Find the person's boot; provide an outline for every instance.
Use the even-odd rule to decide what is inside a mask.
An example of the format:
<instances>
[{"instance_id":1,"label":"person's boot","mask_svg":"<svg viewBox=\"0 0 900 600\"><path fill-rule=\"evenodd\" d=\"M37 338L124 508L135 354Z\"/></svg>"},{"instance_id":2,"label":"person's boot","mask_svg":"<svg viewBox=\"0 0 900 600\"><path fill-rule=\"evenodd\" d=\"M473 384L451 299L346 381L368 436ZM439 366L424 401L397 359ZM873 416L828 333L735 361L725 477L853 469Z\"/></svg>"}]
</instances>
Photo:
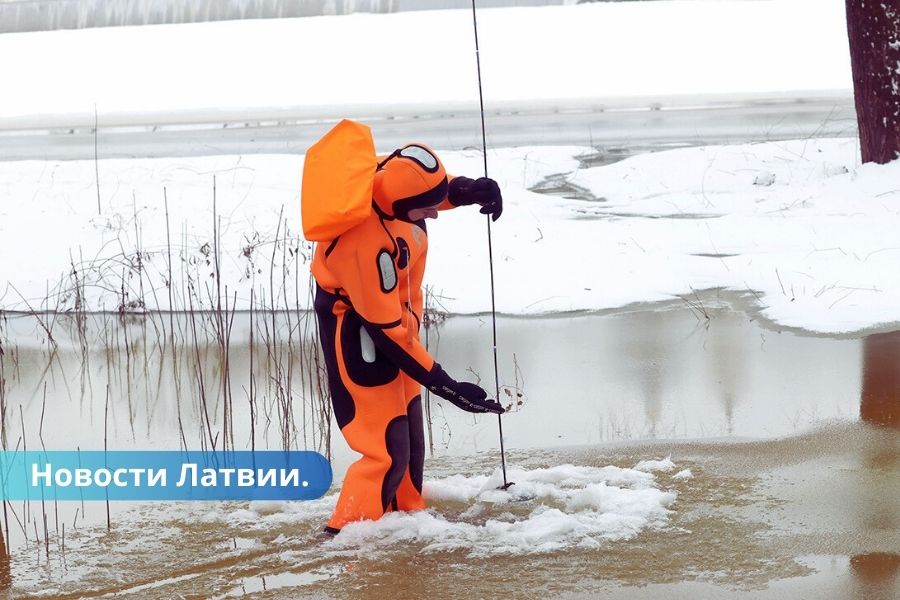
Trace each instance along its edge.
<instances>
[{"instance_id":1,"label":"person's boot","mask_svg":"<svg viewBox=\"0 0 900 600\"><path fill-rule=\"evenodd\" d=\"M327 526L315 536L314 541L318 543L323 543L332 540L340 531L340 529L335 528Z\"/></svg>"}]
</instances>

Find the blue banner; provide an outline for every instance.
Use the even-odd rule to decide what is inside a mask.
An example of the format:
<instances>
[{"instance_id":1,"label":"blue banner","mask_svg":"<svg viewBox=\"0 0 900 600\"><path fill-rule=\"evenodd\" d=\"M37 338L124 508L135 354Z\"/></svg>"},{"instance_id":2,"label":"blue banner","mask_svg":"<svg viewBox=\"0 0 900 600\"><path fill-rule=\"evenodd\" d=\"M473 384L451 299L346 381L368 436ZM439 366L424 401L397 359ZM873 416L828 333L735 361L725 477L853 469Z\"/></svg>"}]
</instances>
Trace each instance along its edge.
<instances>
[{"instance_id":1,"label":"blue banner","mask_svg":"<svg viewBox=\"0 0 900 600\"><path fill-rule=\"evenodd\" d=\"M130 501L169 500L307 500L319 498L327 492L332 482L332 467L321 454L309 451L55 451L37 451L19 452L0 452L0 493L5 500L126 500Z\"/></svg>"}]
</instances>

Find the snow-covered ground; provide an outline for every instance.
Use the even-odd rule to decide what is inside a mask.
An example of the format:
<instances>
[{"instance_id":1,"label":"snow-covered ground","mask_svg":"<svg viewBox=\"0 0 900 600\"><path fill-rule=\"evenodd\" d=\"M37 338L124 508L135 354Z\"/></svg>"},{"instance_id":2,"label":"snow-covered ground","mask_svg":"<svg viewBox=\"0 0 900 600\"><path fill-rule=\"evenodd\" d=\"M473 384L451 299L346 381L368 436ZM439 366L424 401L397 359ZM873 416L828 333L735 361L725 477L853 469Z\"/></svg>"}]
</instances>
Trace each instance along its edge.
<instances>
[{"instance_id":1,"label":"snow-covered ground","mask_svg":"<svg viewBox=\"0 0 900 600\"><path fill-rule=\"evenodd\" d=\"M466 9L406 13L113 28L0 35L0 128L93 125L95 106L101 125L206 121L217 122L249 115L329 117L472 108L478 107L472 16ZM852 87L843 1L839 0L768 0L756 2L673 1L592 3L582 5L479 10L478 23L486 106L528 107L545 101L572 104L636 97L653 97L666 103L680 96L754 97L841 91L849 94Z\"/></svg>"},{"instance_id":2,"label":"snow-covered ground","mask_svg":"<svg viewBox=\"0 0 900 600\"><path fill-rule=\"evenodd\" d=\"M822 332L849 332L900 320L900 276L896 267L900 246L900 163L860 165L855 138L682 149L639 155L611 165L581 169L577 158L590 148L546 147L489 150L489 170L503 187L506 209L493 228L498 311L525 314L612 308L638 302L668 300L704 289L726 288L754 296L766 317L782 325ZM255 156L99 161L101 212L98 216L93 161L0 163L0 305L5 309L72 309L80 301L89 310L169 306L170 255L173 308L213 307L217 298L214 223L218 230L222 294L247 309L254 289L256 302L283 308L308 307L308 244L299 237L300 156ZM446 212L430 225L430 253L426 281L450 313L475 313L490 310L486 222L473 208ZM442 153L451 173L478 175L483 168L479 152ZM578 190L579 200L530 190L566 187ZM168 240L164 193L168 199Z\"/></svg>"},{"instance_id":3,"label":"snow-covered ground","mask_svg":"<svg viewBox=\"0 0 900 600\"><path fill-rule=\"evenodd\" d=\"M671 298L707 288L725 288L753 295L767 318L781 324L820 332L851 332L900 320L900 279L897 274L900 165L859 165L855 139L798 141L673 150L635 157L606 167L578 168L589 147L489 148L489 173L502 184L508 208L494 228L498 310L515 314L602 309ZM255 305L307 308L309 246L299 234L299 188L303 157L254 155L200 158L0 163L0 308L20 310L210 308L224 295L240 309ZM431 105L476 105L470 12L425 12L0 35L0 55L22 58L0 63L0 126L92 122L95 103L106 121L141 119L177 120L189 113L211 121L232 110L302 110L317 116L344 115L363 105L387 112ZM596 98L714 94L787 94L800 91L851 90L843 4L838 0L773 0L757 2L689 2L619 3L480 11L479 22L487 103L586 102ZM450 313L476 313L490 308L485 224L474 210L446 212L433 226L428 283ZM481 158L476 152L446 152L443 158L453 174L481 174ZM555 188L575 190L578 200L547 193Z\"/></svg>"}]
</instances>

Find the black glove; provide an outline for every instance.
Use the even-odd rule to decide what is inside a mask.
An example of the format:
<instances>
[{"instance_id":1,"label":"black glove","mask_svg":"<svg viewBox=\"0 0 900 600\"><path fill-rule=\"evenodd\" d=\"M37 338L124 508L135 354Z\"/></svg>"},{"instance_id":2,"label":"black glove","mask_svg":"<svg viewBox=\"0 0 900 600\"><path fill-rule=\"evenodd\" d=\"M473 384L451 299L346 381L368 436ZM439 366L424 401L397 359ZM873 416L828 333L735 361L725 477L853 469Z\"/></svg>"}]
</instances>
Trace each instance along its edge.
<instances>
[{"instance_id":1,"label":"black glove","mask_svg":"<svg viewBox=\"0 0 900 600\"><path fill-rule=\"evenodd\" d=\"M493 179L482 177L475 180L465 177L456 177L449 184L448 196L450 203L456 206L462 206L476 204L482 206L480 213L485 214L490 214L493 221L497 220L502 212L502 198L499 186Z\"/></svg>"},{"instance_id":2,"label":"black glove","mask_svg":"<svg viewBox=\"0 0 900 600\"><path fill-rule=\"evenodd\" d=\"M454 381L437 363L435 363L429 375L431 380L427 386L430 391L452 403L463 410L473 413L491 413L500 414L505 411L500 404L494 400L487 398L487 392L474 383Z\"/></svg>"}]
</instances>

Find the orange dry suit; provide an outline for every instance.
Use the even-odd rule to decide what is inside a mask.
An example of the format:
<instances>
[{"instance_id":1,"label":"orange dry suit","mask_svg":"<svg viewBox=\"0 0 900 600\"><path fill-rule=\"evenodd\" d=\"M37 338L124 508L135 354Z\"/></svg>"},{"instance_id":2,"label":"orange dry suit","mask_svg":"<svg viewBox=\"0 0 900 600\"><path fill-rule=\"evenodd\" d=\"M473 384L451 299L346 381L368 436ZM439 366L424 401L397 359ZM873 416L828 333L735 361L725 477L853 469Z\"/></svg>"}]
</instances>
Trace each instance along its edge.
<instances>
[{"instance_id":1,"label":"orange dry suit","mask_svg":"<svg viewBox=\"0 0 900 600\"><path fill-rule=\"evenodd\" d=\"M424 221L407 221L409 210L428 207L453 208L448 199L448 178L438 158L423 145L410 145L394 152L379 164L374 176L372 214L330 242L317 243L311 269L317 284L315 303L336 421L350 447L363 456L349 467L337 503L325 531L335 532L351 521L377 519L389 510L413 510L425 508L422 490L425 447L420 388L422 384L467 410L484 413L484 392L475 385L453 381L428 353L418 337L424 309L422 287L428 240Z\"/></svg>"}]
</instances>

